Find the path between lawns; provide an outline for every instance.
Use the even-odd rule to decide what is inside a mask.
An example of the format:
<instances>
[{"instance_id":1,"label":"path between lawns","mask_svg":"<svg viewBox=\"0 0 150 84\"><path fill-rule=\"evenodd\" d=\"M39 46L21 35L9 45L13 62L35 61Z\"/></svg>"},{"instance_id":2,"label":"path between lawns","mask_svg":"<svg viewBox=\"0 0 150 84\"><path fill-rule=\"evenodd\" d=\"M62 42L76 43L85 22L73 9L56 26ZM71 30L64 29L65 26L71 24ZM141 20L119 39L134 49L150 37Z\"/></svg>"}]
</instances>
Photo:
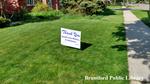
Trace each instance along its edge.
<instances>
[{"instance_id":1,"label":"path between lawns","mask_svg":"<svg viewBox=\"0 0 150 84\"><path fill-rule=\"evenodd\" d=\"M124 10L123 12L125 28L126 30L126 35L128 50L128 58L129 72L129 76L131 80L131 84L141 84L141 82L149 82L150 84L150 28L147 26L139 19L129 10Z\"/></svg>"}]
</instances>

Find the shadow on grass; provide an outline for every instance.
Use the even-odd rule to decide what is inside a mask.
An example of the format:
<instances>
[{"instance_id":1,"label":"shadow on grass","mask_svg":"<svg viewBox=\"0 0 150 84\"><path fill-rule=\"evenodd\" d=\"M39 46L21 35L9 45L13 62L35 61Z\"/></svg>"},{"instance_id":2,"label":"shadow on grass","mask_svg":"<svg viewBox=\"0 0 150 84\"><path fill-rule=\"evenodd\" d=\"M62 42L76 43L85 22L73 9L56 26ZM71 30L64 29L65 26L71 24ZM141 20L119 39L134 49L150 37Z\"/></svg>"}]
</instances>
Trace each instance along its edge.
<instances>
[{"instance_id":1,"label":"shadow on grass","mask_svg":"<svg viewBox=\"0 0 150 84\"><path fill-rule=\"evenodd\" d=\"M92 44L84 42L81 42L81 49L79 50L84 50L91 46Z\"/></svg>"},{"instance_id":2,"label":"shadow on grass","mask_svg":"<svg viewBox=\"0 0 150 84\"><path fill-rule=\"evenodd\" d=\"M43 15L36 16L32 16L28 15L28 17L27 15L24 21L25 23L32 22L36 22L47 21L51 21L56 20L62 18L59 16L52 16L54 15L48 16L41 16Z\"/></svg>"},{"instance_id":3,"label":"shadow on grass","mask_svg":"<svg viewBox=\"0 0 150 84\"><path fill-rule=\"evenodd\" d=\"M119 51L125 51L123 50L127 51L127 45L115 45L111 47L114 48L118 50Z\"/></svg>"},{"instance_id":4,"label":"shadow on grass","mask_svg":"<svg viewBox=\"0 0 150 84\"><path fill-rule=\"evenodd\" d=\"M112 33L113 37L118 38L116 39L117 43L119 41L125 41L126 39L125 29L123 24L117 27L117 31ZM111 48L114 48L118 50L119 51L127 51L127 45L123 44L119 44L111 46Z\"/></svg>"},{"instance_id":5,"label":"shadow on grass","mask_svg":"<svg viewBox=\"0 0 150 84\"><path fill-rule=\"evenodd\" d=\"M84 42L81 42L81 48L77 50L82 50L82 51L90 47L91 45L92 47L92 44ZM68 47L72 49L76 49L78 48L74 48L69 46L64 46L67 47Z\"/></svg>"},{"instance_id":6,"label":"shadow on grass","mask_svg":"<svg viewBox=\"0 0 150 84\"><path fill-rule=\"evenodd\" d=\"M101 12L100 15L107 16L111 15L115 15L115 11L114 11L110 9L106 8L105 10L104 8L104 12Z\"/></svg>"},{"instance_id":7,"label":"shadow on grass","mask_svg":"<svg viewBox=\"0 0 150 84\"><path fill-rule=\"evenodd\" d=\"M147 18L142 18L141 21L145 24L150 27L150 20L147 16Z\"/></svg>"},{"instance_id":8,"label":"shadow on grass","mask_svg":"<svg viewBox=\"0 0 150 84\"><path fill-rule=\"evenodd\" d=\"M141 19L141 21L145 23L146 25L150 27L150 11L144 10L141 11L147 12L147 17Z\"/></svg>"},{"instance_id":9,"label":"shadow on grass","mask_svg":"<svg viewBox=\"0 0 150 84\"><path fill-rule=\"evenodd\" d=\"M13 22L11 22L9 26L1 27L0 29L4 28L8 28L9 27L22 25L28 23L41 22L46 21L50 21L57 20L61 18L61 16L53 16L55 15L47 16L41 16L43 15L39 16L34 16L29 15L25 16L22 20Z\"/></svg>"},{"instance_id":10,"label":"shadow on grass","mask_svg":"<svg viewBox=\"0 0 150 84\"><path fill-rule=\"evenodd\" d=\"M113 36L117 38L117 41L121 40L125 41L126 40L125 36L126 34L125 33L125 29L123 24L117 27L117 31L112 33Z\"/></svg>"}]
</instances>

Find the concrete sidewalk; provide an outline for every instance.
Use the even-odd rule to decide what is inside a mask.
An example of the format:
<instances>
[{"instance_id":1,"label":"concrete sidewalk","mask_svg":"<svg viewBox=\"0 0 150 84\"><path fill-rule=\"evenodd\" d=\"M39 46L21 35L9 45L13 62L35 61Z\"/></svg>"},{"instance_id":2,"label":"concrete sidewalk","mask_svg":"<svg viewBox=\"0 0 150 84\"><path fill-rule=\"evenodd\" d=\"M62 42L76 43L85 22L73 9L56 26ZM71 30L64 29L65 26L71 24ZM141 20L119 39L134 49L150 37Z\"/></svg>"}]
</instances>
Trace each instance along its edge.
<instances>
[{"instance_id":1,"label":"concrete sidewalk","mask_svg":"<svg viewBox=\"0 0 150 84\"><path fill-rule=\"evenodd\" d=\"M129 6L133 6L132 10L133 9L140 10L149 10L149 4L129 4Z\"/></svg>"},{"instance_id":2,"label":"concrete sidewalk","mask_svg":"<svg viewBox=\"0 0 150 84\"><path fill-rule=\"evenodd\" d=\"M150 84L150 33L150 28L147 26L142 22L129 10L125 10L123 11L124 17L124 22L126 31L126 35L128 50L128 59L129 71L129 75L131 82L131 84ZM141 83L142 81L147 82L149 82L149 83Z\"/></svg>"}]
</instances>

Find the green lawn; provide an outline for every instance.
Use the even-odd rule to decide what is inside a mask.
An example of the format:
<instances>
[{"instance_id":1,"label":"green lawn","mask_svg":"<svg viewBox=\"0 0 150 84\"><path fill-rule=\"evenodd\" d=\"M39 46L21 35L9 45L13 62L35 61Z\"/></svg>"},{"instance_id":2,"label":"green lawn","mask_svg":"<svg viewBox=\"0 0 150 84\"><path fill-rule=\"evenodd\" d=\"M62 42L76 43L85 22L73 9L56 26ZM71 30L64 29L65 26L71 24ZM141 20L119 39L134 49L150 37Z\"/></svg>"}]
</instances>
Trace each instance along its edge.
<instances>
[{"instance_id":1,"label":"green lawn","mask_svg":"<svg viewBox=\"0 0 150 84\"><path fill-rule=\"evenodd\" d=\"M148 17L148 12L150 11L142 10L133 10L132 12L140 19L147 25L150 27L150 21Z\"/></svg>"},{"instance_id":2,"label":"green lawn","mask_svg":"<svg viewBox=\"0 0 150 84\"><path fill-rule=\"evenodd\" d=\"M0 29L0 83L11 84L113 84L127 84L130 82L125 80L121 81L111 81L113 80L105 81L90 81L84 80L84 76L105 76L109 75L116 76L124 76L128 75L127 57L127 53L125 37L124 31L122 11L114 11L114 15L94 16L88 16L84 17L80 16L65 16L58 20L41 22L28 23L18 26L11 27ZM60 28L62 27L69 28L82 31L82 42L85 42L91 44L87 49L81 50L71 48L60 45Z\"/></svg>"}]
</instances>

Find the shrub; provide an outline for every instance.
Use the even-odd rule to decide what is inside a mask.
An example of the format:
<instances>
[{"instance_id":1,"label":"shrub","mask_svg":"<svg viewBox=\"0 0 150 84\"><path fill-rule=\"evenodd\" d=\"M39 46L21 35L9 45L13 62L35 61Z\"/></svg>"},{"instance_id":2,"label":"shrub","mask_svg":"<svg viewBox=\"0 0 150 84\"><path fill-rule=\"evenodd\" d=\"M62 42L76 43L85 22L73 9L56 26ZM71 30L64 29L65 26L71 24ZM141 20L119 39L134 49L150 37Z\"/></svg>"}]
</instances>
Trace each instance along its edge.
<instances>
[{"instance_id":1,"label":"shrub","mask_svg":"<svg viewBox=\"0 0 150 84\"><path fill-rule=\"evenodd\" d=\"M29 13L27 12L29 11L25 8L22 8L22 10L21 8L19 12L16 12L14 13L12 18L9 18L13 21L21 21L25 19L25 14Z\"/></svg>"},{"instance_id":2,"label":"shrub","mask_svg":"<svg viewBox=\"0 0 150 84\"><path fill-rule=\"evenodd\" d=\"M66 14L66 13L75 14L79 14L80 12L79 2L78 4L77 1L71 0L70 1L66 0L61 0L61 4L62 8L61 6L61 11Z\"/></svg>"},{"instance_id":3,"label":"shrub","mask_svg":"<svg viewBox=\"0 0 150 84\"><path fill-rule=\"evenodd\" d=\"M9 25L11 21L10 19L4 18L0 16L0 28L4 27L9 26Z\"/></svg>"},{"instance_id":4,"label":"shrub","mask_svg":"<svg viewBox=\"0 0 150 84\"><path fill-rule=\"evenodd\" d=\"M49 6L40 2L37 2L37 3L33 9L30 11L35 12L47 11L51 9L48 7Z\"/></svg>"},{"instance_id":5,"label":"shrub","mask_svg":"<svg viewBox=\"0 0 150 84\"><path fill-rule=\"evenodd\" d=\"M95 1L97 2L88 1L84 1L80 3L81 12L88 15L98 14L104 10L105 8L106 10L106 6L104 2L100 0Z\"/></svg>"},{"instance_id":6,"label":"shrub","mask_svg":"<svg viewBox=\"0 0 150 84\"><path fill-rule=\"evenodd\" d=\"M47 20L53 20L58 19L64 14L62 12L54 10L53 9L48 7L48 5L46 5L40 2L37 2L37 3L33 9L32 9L30 13L26 14L25 15L25 21L30 22L40 21Z\"/></svg>"},{"instance_id":7,"label":"shrub","mask_svg":"<svg viewBox=\"0 0 150 84\"><path fill-rule=\"evenodd\" d=\"M99 0L96 1L97 9L102 9L102 10L106 9L106 5L103 1Z\"/></svg>"},{"instance_id":8,"label":"shrub","mask_svg":"<svg viewBox=\"0 0 150 84\"><path fill-rule=\"evenodd\" d=\"M95 7L96 4L90 1L85 1L80 4L81 12L85 14L90 15L94 14L96 12Z\"/></svg>"},{"instance_id":9,"label":"shrub","mask_svg":"<svg viewBox=\"0 0 150 84\"><path fill-rule=\"evenodd\" d=\"M105 3L101 0L62 0L62 4L63 12L67 13L71 13L69 12L74 13L79 13L89 15L97 14L103 11L106 7Z\"/></svg>"},{"instance_id":10,"label":"shrub","mask_svg":"<svg viewBox=\"0 0 150 84\"><path fill-rule=\"evenodd\" d=\"M26 17L26 19L24 20L29 21L36 21L49 20L53 20L58 19L64 14L62 12L54 10L52 10L50 11L35 12L32 12L25 15Z\"/></svg>"}]
</instances>

